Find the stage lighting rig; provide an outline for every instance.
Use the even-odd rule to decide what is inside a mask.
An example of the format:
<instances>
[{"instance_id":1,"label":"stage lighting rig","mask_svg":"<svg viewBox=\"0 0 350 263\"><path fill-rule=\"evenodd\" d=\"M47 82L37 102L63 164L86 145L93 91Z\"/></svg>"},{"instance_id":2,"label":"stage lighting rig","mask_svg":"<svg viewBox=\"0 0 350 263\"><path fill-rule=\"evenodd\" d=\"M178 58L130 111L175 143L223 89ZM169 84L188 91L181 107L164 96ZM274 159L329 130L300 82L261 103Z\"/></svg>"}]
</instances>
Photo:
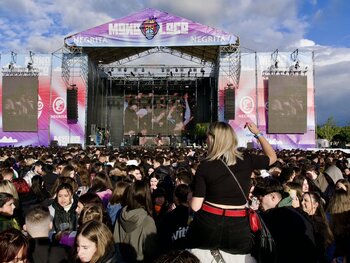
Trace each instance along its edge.
<instances>
[{"instance_id":1,"label":"stage lighting rig","mask_svg":"<svg viewBox=\"0 0 350 263\"><path fill-rule=\"evenodd\" d=\"M279 64L278 57L278 52L279 52L277 48L271 55L271 59L272 63L271 64L274 68L278 68L278 62Z\"/></svg>"}]
</instances>

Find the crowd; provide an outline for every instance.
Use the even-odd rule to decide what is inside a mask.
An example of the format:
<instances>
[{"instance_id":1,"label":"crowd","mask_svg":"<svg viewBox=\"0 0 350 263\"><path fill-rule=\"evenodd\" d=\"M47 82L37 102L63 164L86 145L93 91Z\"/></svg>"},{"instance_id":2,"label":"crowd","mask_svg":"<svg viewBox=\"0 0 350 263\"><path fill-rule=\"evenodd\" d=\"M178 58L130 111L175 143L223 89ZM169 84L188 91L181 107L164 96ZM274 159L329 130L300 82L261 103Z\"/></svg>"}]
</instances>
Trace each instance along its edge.
<instances>
[{"instance_id":1,"label":"crowd","mask_svg":"<svg viewBox=\"0 0 350 263\"><path fill-rule=\"evenodd\" d=\"M0 262L160 262L214 262L219 259L209 253L216 249L224 262L256 262L254 251L254 236L250 230L246 212L247 205L258 211L272 235L277 248L277 262L347 262L350 258L350 173L349 156L341 151L308 151L299 149L274 151L253 124L247 126L261 144L261 149L237 149L237 138L233 136L231 144L228 134L231 130L221 123L208 129L208 148L127 147L116 149L109 147L88 147L84 149L73 147L36 147L0 148ZM242 261L232 261L229 255L250 255ZM243 187L244 196L232 177ZM227 154L233 148L234 154ZM226 144L231 146L222 150Z\"/></svg>"}]
</instances>

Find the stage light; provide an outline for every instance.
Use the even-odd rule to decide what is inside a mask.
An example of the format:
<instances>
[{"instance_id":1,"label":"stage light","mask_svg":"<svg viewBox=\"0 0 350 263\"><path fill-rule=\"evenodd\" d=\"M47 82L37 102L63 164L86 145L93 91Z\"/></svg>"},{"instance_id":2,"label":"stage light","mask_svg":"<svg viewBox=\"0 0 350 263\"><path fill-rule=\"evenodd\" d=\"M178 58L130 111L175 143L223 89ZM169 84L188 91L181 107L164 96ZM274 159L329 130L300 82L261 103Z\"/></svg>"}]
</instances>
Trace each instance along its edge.
<instances>
[{"instance_id":1,"label":"stage light","mask_svg":"<svg viewBox=\"0 0 350 263\"><path fill-rule=\"evenodd\" d=\"M28 62L27 67L28 72L29 71L33 70L33 64L30 62Z\"/></svg>"},{"instance_id":2,"label":"stage light","mask_svg":"<svg viewBox=\"0 0 350 263\"><path fill-rule=\"evenodd\" d=\"M134 77L135 77L135 75L131 70L130 74Z\"/></svg>"},{"instance_id":3,"label":"stage light","mask_svg":"<svg viewBox=\"0 0 350 263\"><path fill-rule=\"evenodd\" d=\"M278 61L275 61L274 67L277 69L278 67Z\"/></svg>"},{"instance_id":4,"label":"stage light","mask_svg":"<svg viewBox=\"0 0 350 263\"><path fill-rule=\"evenodd\" d=\"M294 68L297 69L301 68L300 67L299 62L298 60L295 64Z\"/></svg>"},{"instance_id":5,"label":"stage light","mask_svg":"<svg viewBox=\"0 0 350 263\"><path fill-rule=\"evenodd\" d=\"M174 72L170 71L170 76L173 77L173 73Z\"/></svg>"},{"instance_id":6,"label":"stage light","mask_svg":"<svg viewBox=\"0 0 350 263\"><path fill-rule=\"evenodd\" d=\"M12 71L14 68L14 63L12 62L11 61L8 67L8 69Z\"/></svg>"},{"instance_id":7,"label":"stage light","mask_svg":"<svg viewBox=\"0 0 350 263\"><path fill-rule=\"evenodd\" d=\"M124 68L124 72L127 72L127 68Z\"/></svg>"},{"instance_id":8,"label":"stage light","mask_svg":"<svg viewBox=\"0 0 350 263\"><path fill-rule=\"evenodd\" d=\"M202 77L204 77L205 72L204 68L201 68Z\"/></svg>"},{"instance_id":9,"label":"stage light","mask_svg":"<svg viewBox=\"0 0 350 263\"><path fill-rule=\"evenodd\" d=\"M178 68L175 68L175 72L178 72Z\"/></svg>"}]
</instances>

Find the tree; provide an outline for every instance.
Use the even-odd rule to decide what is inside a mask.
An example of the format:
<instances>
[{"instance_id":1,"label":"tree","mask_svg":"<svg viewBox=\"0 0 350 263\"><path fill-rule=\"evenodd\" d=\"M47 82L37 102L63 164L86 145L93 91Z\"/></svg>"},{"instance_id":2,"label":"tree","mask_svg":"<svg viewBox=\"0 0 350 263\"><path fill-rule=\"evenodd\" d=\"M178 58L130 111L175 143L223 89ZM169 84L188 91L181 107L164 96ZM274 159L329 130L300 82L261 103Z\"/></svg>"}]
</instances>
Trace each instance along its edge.
<instances>
[{"instance_id":1,"label":"tree","mask_svg":"<svg viewBox=\"0 0 350 263\"><path fill-rule=\"evenodd\" d=\"M326 123L324 125L320 126L317 127L317 135L320 139L321 138L328 140L330 142L332 142L333 138L337 135L340 134L341 128L337 126L336 125L334 120L333 117L329 117L331 118L328 118Z\"/></svg>"},{"instance_id":2,"label":"tree","mask_svg":"<svg viewBox=\"0 0 350 263\"><path fill-rule=\"evenodd\" d=\"M339 134L336 135L333 139L338 141L339 142L343 144L347 144L350 143L350 126L344 126L346 127L341 127L340 130Z\"/></svg>"}]
</instances>

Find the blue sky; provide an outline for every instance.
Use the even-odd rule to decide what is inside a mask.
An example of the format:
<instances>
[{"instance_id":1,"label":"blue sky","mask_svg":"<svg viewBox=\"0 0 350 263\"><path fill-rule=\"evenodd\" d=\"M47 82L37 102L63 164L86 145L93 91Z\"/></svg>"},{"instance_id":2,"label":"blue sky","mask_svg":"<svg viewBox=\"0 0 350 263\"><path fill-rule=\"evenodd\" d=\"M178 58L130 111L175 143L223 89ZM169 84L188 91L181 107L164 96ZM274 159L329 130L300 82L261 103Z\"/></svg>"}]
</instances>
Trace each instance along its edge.
<instances>
[{"instance_id":1,"label":"blue sky","mask_svg":"<svg viewBox=\"0 0 350 263\"><path fill-rule=\"evenodd\" d=\"M271 52L277 49L288 52L296 49L315 52L316 115L318 124L323 124L329 117L333 117L338 125L350 125L350 114L347 106L350 95L349 83L350 79L350 17L348 13L350 9L350 1L346 0L213 0L179 0L175 1L161 0L130 0L126 1L106 0L1 0L0 17L0 52L4 54L13 51L19 54L26 53L30 50L36 53L51 53L62 47L64 37L150 7L156 8L210 26L222 29L240 37L242 46L260 52Z\"/></svg>"}]
</instances>

